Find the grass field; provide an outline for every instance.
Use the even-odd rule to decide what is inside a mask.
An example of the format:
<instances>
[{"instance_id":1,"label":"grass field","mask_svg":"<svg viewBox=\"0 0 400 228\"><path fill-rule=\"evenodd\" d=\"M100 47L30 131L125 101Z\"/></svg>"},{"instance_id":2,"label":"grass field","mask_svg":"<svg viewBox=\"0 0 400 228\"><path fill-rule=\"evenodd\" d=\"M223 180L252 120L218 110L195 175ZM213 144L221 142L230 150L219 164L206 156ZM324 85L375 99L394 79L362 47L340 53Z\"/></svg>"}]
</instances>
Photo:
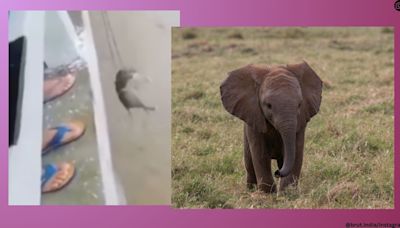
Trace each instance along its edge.
<instances>
[{"instance_id":1,"label":"grass field","mask_svg":"<svg viewBox=\"0 0 400 228\"><path fill-rule=\"evenodd\" d=\"M393 87L394 68L393 51L393 30L389 28L333 28L186 28L173 30L172 51L172 95L173 99L172 142L172 201L174 207L195 208L394 208L394 163L393 144L394 140L393 109L394 94ZM276 194L266 194L246 189L243 159L243 122L227 113L221 104L219 92L220 83L226 78L228 72L251 63L274 65L300 62L303 58L308 62L324 82L320 112L309 122L306 132L303 167L299 186ZM273 171L277 163L273 162Z\"/></svg>"}]
</instances>

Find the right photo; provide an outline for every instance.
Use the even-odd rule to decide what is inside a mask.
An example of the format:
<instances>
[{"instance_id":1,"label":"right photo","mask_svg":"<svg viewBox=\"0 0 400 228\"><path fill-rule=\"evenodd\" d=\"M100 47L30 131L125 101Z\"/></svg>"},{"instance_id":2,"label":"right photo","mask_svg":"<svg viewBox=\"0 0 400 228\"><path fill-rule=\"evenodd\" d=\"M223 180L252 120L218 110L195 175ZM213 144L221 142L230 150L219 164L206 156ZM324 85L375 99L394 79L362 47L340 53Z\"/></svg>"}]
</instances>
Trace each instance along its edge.
<instances>
[{"instance_id":1,"label":"right photo","mask_svg":"<svg viewBox=\"0 0 400 228\"><path fill-rule=\"evenodd\" d=\"M172 28L172 205L176 208L308 208L390 209L394 207L394 45L394 30L390 27L250 27L200 28Z\"/></svg>"}]
</instances>

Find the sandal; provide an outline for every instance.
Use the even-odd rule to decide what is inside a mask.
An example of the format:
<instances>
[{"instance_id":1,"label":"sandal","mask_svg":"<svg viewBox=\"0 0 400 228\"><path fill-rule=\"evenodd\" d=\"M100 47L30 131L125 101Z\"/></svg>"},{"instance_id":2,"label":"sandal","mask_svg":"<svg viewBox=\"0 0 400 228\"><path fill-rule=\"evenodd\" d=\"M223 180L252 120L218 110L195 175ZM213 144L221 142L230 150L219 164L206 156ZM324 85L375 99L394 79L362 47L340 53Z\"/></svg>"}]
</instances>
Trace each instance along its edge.
<instances>
[{"instance_id":1,"label":"sandal","mask_svg":"<svg viewBox=\"0 0 400 228\"><path fill-rule=\"evenodd\" d=\"M48 102L64 94L73 87L76 78L75 76L71 74L67 74L66 76L57 76L47 79L44 80L44 103Z\"/></svg>"},{"instance_id":2,"label":"sandal","mask_svg":"<svg viewBox=\"0 0 400 228\"><path fill-rule=\"evenodd\" d=\"M85 130L85 126L83 122L74 121L69 123L45 130L43 138L42 155L46 154L50 151L55 149L63 145L67 144L76 140L82 136L84 134Z\"/></svg>"},{"instance_id":3,"label":"sandal","mask_svg":"<svg viewBox=\"0 0 400 228\"><path fill-rule=\"evenodd\" d=\"M55 191L59 190L64 187L73 179L75 172L75 168L73 164L65 162L62 163L45 165L42 170L41 185L41 189L42 193L54 192Z\"/></svg>"}]
</instances>

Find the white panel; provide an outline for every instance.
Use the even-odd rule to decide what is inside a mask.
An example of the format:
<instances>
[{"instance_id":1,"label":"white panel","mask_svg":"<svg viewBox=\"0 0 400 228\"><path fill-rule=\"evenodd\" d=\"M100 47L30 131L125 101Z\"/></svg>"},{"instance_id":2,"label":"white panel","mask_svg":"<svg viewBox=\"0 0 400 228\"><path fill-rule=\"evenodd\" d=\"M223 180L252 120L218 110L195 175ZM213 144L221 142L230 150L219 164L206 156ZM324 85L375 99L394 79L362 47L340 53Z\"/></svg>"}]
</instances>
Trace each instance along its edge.
<instances>
[{"instance_id":1,"label":"white panel","mask_svg":"<svg viewBox=\"0 0 400 228\"><path fill-rule=\"evenodd\" d=\"M45 13L41 11L27 11L21 12L13 13L10 19L9 25L9 39L13 40L21 35L26 36L27 40L26 62L24 76L24 85L23 98L21 110L21 126L19 139L17 145L10 148L9 153L9 205L39 205L41 192L40 186L41 168L42 121L43 107L43 61L44 39L44 18Z\"/></svg>"}]
</instances>

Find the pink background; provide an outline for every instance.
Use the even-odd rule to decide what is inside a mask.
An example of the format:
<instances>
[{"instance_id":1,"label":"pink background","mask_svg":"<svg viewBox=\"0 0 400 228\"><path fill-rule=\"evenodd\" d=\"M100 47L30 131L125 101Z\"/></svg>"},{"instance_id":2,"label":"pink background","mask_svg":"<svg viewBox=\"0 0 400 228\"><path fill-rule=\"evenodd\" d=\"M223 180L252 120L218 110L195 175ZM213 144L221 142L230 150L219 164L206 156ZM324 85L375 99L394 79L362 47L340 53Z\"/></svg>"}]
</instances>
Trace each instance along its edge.
<instances>
[{"instance_id":1,"label":"pink background","mask_svg":"<svg viewBox=\"0 0 400 228\"><path fill-rule=\"evenodd\" d=\"M345 227L346 222L357 223L396 223L400 225L400 202L399 197L400 159L398 151L399 145L399 128L395 128L395 204L395 210L273 210L269 209L251 210L187 210L173 209L167 206L114 206L110 207L90 206L78 206L14 207L8 206L8 173L8 148L7 144L8 130L8 72L7 10L181 10L181 26L395 26L395 88L399 88L400 64L398 57L400 50L400 11L394 10L394 0L334 0L330 1L312 0L251 0L244 1L200 0L196 2L192 0L150 0L138 2L123 0L15 0L0 0L0 73L4 81L0 85L0 135L0 227L93 227L223 227L289 227L293 226L304 227ZM395 89L395 116L399 116L399 94ZM395 125L398 126L399 118L395 118Z\"/></svg>"}]
</instances>

